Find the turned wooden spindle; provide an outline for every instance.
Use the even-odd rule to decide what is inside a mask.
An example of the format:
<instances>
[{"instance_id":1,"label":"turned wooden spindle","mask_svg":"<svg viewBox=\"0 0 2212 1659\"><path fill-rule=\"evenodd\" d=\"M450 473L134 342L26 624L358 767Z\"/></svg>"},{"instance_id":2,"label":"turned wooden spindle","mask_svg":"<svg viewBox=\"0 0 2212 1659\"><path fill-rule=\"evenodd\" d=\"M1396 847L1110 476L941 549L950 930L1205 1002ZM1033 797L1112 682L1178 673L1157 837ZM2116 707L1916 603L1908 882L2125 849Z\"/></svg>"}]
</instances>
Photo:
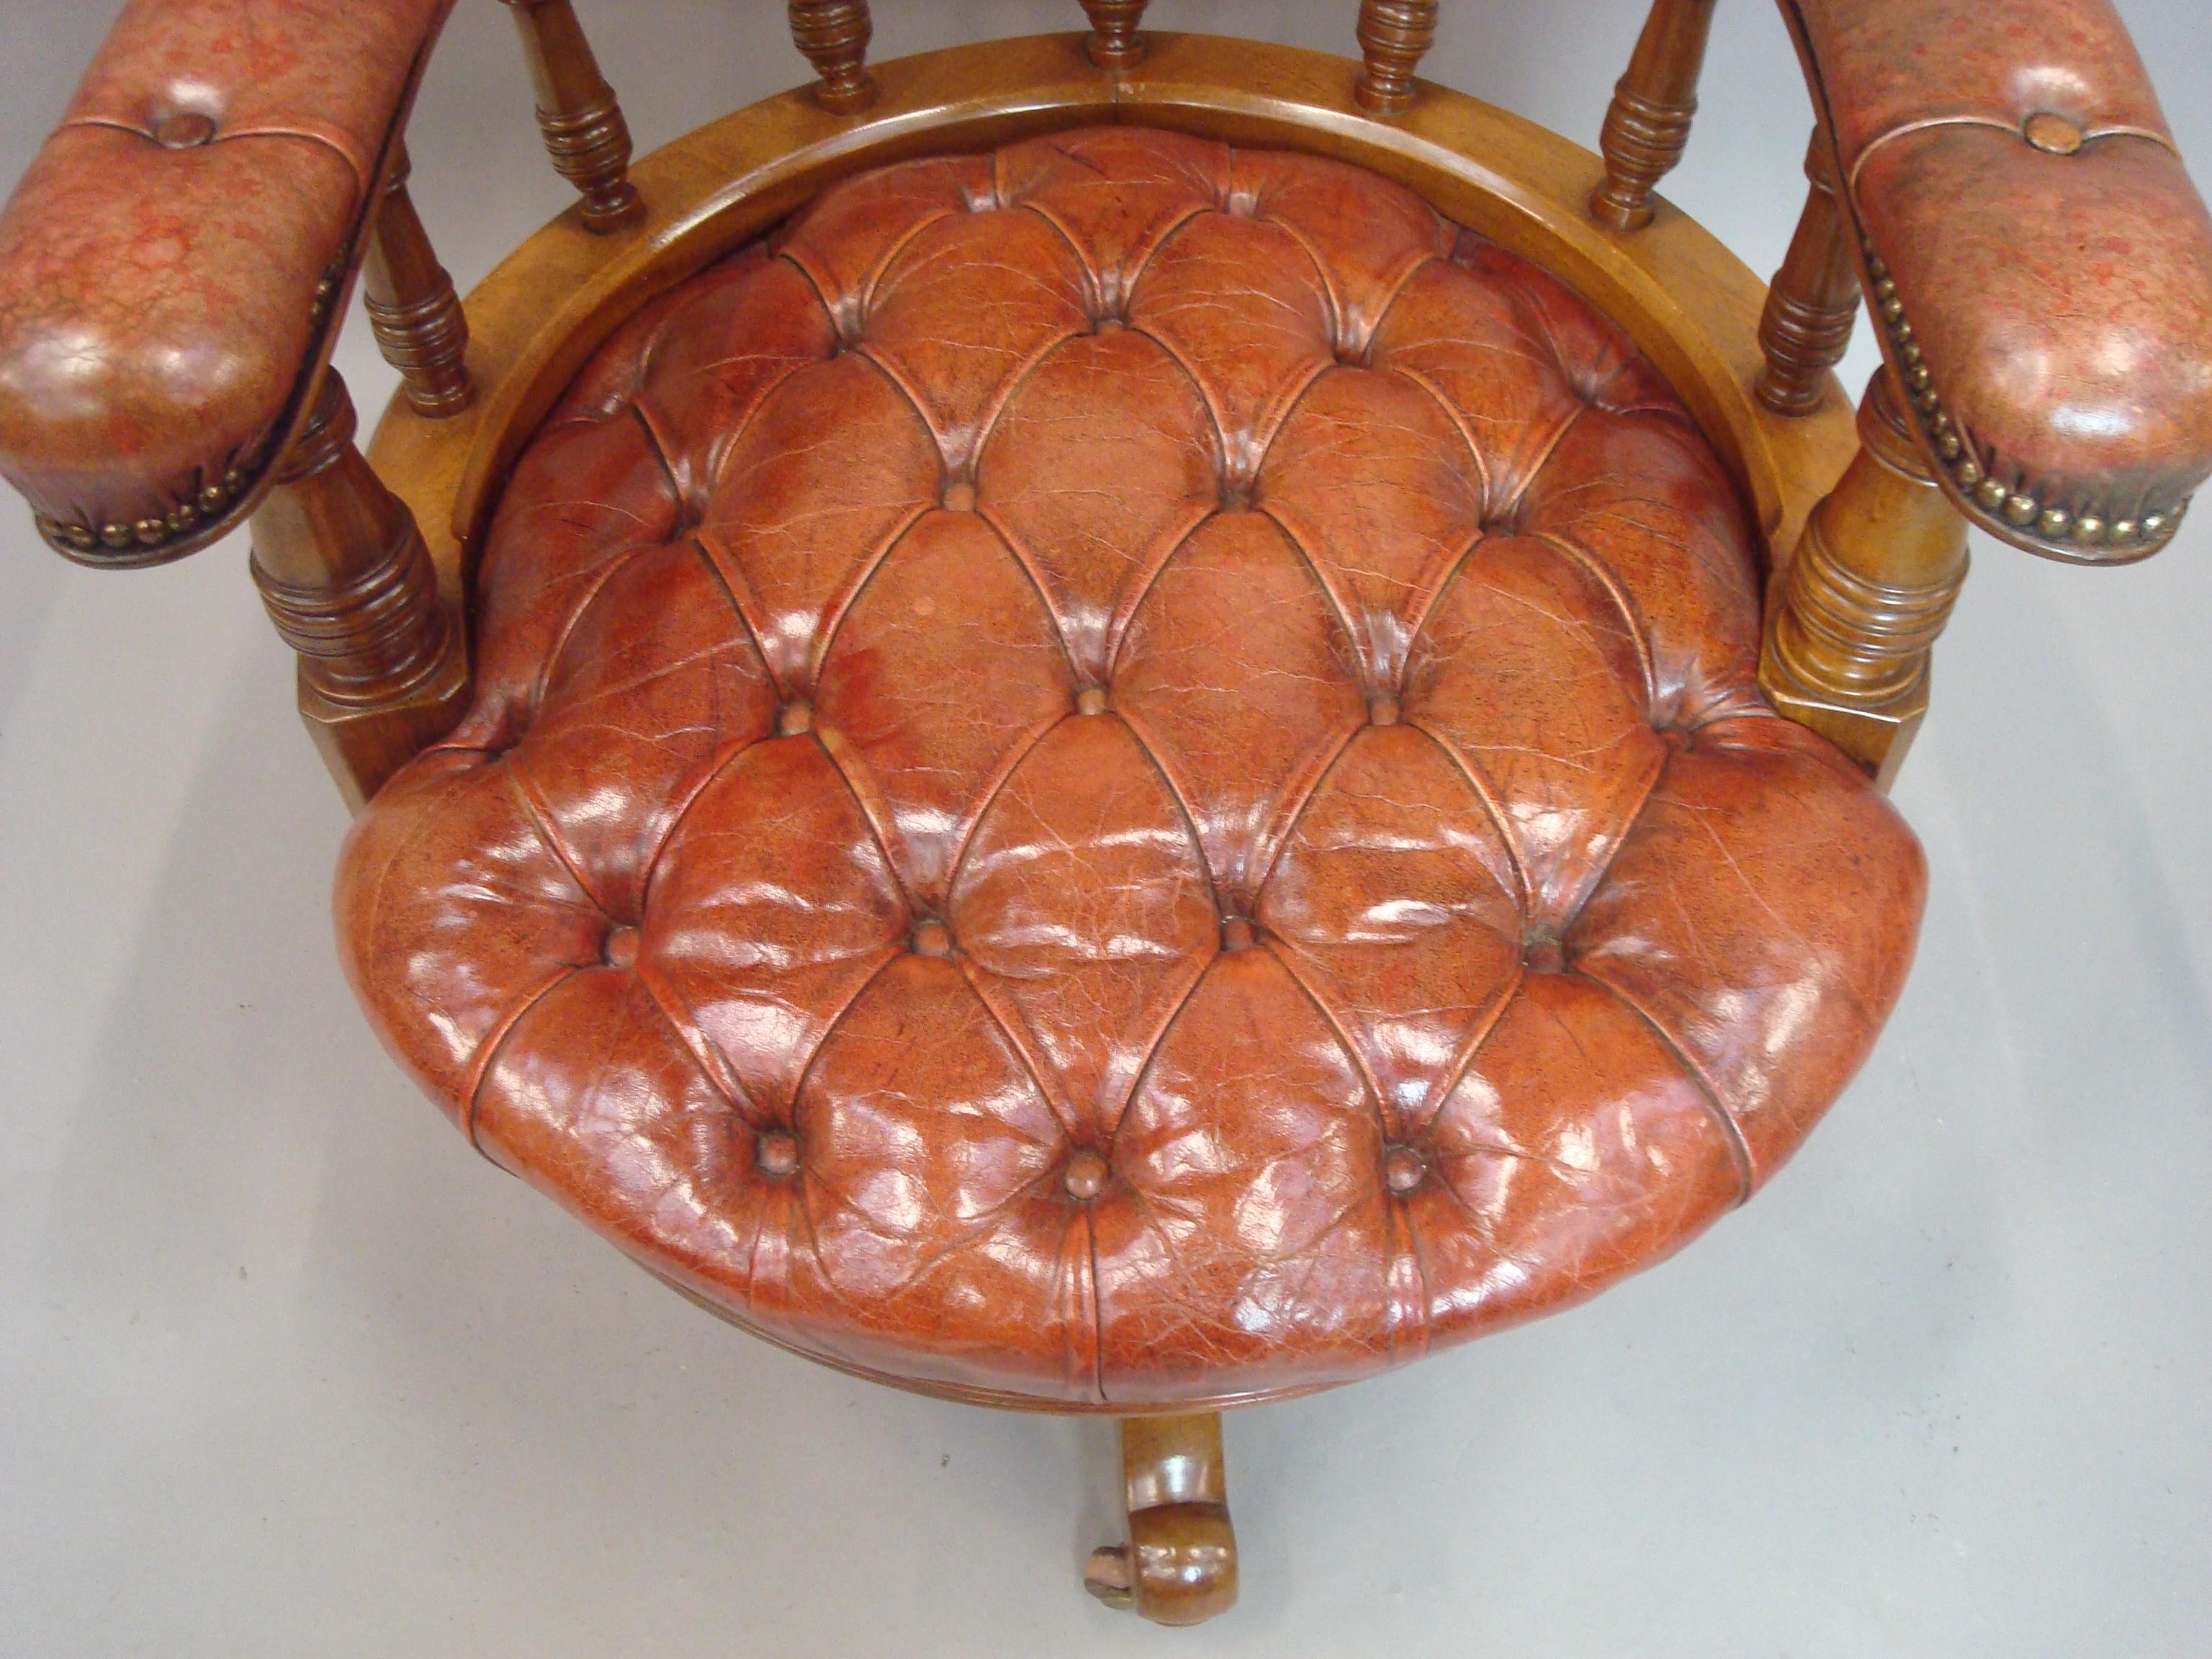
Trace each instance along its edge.
<instances>
[{"instance_id":1,"label":"turned wooden spindle","mask_svg":"<svg viewBox=\"0 0 2212 1659\"><path fill-rule=\"evenodd\" d=\"M465 646L458 623L440 600L434 569L410 512L381 483L354 443L356 414L342 379L331 368L324 373L312 414L273 473L276 483L251 517L252 573L278 632L299 655L301 713L342 789L356 807L406 758L451 726L466 691Z\"/></svg>"},{"instance_id":2,"label":"turned wooden spindle","mask_svg":"<svg viewBox=\"0 0 2212 1659\"><path fill-rule=\"evenodd\" d=\"M363 296L371 326L384 358L401 374L407 402L416 413L433 418L449 416L471 406L475 389L464 362L468 337L465 317L450 276L436 258L406 187L411 165L403 143L374 222L362 266Z\"/></svg>"},{"instance_id":3,"label":"turned wooden spindle","mask_svg":"<svg viewBox=\"0 0 2212 1659\"><path fill-rule=\"evenodd\" d=\"M1781 414L1804 415L1819 406L1828 375L1847 350L1861 295L1848 222L1836 193L1832 149L1823 132L1815 130L1807 159L1808 198L1784 261L1773 283L1759 323L1759 337L1765 361L1754 388L1762 404Z\"/></svg>"},{"instance_id":4,"label":"turned wooden spindle","mask_svg":"<svg viewBox=\"0 0 2212 1659\"><path fill-rule=\"evenodd\" d=\"M556 171L582 194L582 222L594 234L607 234L642 219L646 207L628 175L632 141L615 94L605 79L568 0L505 0L517 21L536 97L537 113L544 140Z\"/></svg>"},{"instance_id":5,"label":"turned wooden spindle","mask_svg":"<svg viewBox=\"0 0 2212 1659\"><path fill-rule=\"evenodd\" d=\"M867 107L876 98L876 88L864 65L873 26L866 0L788 0L789 25L794 45L813 66L819 78L812 94L822 108L837 114L849 114Z\"/></svg>"},{"instance_id":6,"label":"turned wooden spindle","mask_svg":"<svg viewBox=\"0 0 2212 1659\"><path fill-rule=\"evenodd\" d=\"M1619 82L1602 127L1601 144L1607 174L1591 198L1590 211L1600 222L1621 232L1640 228L1654 218L1653 190L1681 159L1697 106L1696 94L1716 0L1655 0L1626 73Z\"/></svg>"},{"instance_id":7,"label":"turned wooden spindle","mask_svg":"<svg viewBox=\"0 0 2212 1659\"><path fill-rule=\"evenodd\" d=\"M1438 17L1438 0L1361 0L1356 31L1364 64L1354 88L1354 96L1363 108L1376 115L1395 115L1410 108L1414 98L1413 78L1417 65L1434 43Z\"/></svg>"},{"instance_id":8,"label":"turned wooden spindle","mask_svg":"<svg viewBox=\"0 0 2212 1659\"><path fill-rule=\"evenodd\" d=\"M1149 1620L1167 1625L1194 1625L1228 1609L1237 1600L1238 1583L1237 1548L1225 1494L1225 1463L1218 1412L1172 1416L1123 1418L1120 1428L1130 1542L1094 1550L1085 1573L1085 1589L1110 1605L1132 1608Z\"/></svg>"},{"instance_id":9,"label":"turned wooden spindle","mask_svg":"<svg viewBox=\"0 0 2212 1659\"><path fill-rule=\"evenodd\" d=\"M1149 0L1082 0L1083 9L1092 27L1086 40L1086 52L1092 63L1105 70L1127 68L1142 59L1145 46L1138 28Z\"/></svg>"},{"instance_id":10,"label":"turned wooden spindle","mask_svg":"<svg viewBox=\"0 0 2212 1659\"><path fill-rule=\"evenodd\" d=\"M1781 711L1832 739L1888 787L1927 711L1931 651L1950 614L1968 569L1965 521L1944 496L1907 425L1893 370L1879 368L1861 405L1858 420L1862 447L1835 488L1815 508L1773 593L1759 677L1761 688Z\"/></svg>"}]
</instances>

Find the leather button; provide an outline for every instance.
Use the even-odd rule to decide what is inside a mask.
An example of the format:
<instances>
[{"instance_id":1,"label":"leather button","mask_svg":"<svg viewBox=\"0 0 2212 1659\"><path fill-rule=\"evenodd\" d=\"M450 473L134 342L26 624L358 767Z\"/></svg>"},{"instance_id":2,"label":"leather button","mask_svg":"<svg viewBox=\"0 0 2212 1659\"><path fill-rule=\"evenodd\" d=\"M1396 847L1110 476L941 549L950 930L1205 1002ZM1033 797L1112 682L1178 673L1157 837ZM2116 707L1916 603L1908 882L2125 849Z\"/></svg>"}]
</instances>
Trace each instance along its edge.
<instances>
[{"instance_id":1,"label":"leather button","mask_svg":"<svg viewBox=\"0 0 2212 1659\"><path fill-rule=\"evenodd\" d=\"M945 510L956 512L969 512L974 510L976 501L976 492L973 484L963 482L951 483L945 489L940 502Z\"/></svg>"},{"instance_id":2,"label":"leather button","mask_svg":"<svg viewBox=\"0 0 2212 1659\"><path fill-rule=\"evenodd\" d=\"M2062 156L2075 154L2083 145L2084 135L2081 127L2074 121L2054 112L2041 111L2029 116L2023 125L2023 133L2028 143L2039 150Z\"/></svg>"},{"instance_id":3,"label":"leather button","mask_svg":"<svg viewBox=\"0 0 2212 1659\"><path fill-rule=\"evenodd\" d=\"M949 928L941 921L932 920L921 922L915 927L912 938L912 948L916 954L933 957L946 957L952 952L953 942Z\"/></svg>"},{"instance_id":4,"label":"leather button","mask_svg":"<svg viewBox=\"0 0 2212 1659\"><path fill-rule=\"evenodd\" d=\"M216 121L205 113L185 112L171 114L161 118L153 128L152 136L155 143L167 149L180 149L204 145L213 138L216 131Z\"/></svg>"},{"instance_id":5,"label":"leather button","mask_svg":"<svg viewBox=\"0 0 2212 1659\"><path fill-rule=\"evenodd\" d=\"M798 1168L798 1148L795 1136L787 1130L773 1129L761 1132L756 1140L756 1165L761 1173L772 1178L781 1179L791 1176Z\"/></svg>"},{"instance_id":6,"label":"leather button","mask_svg":"<svg viewBox=\"0 0 2212 1659\"><path fill-rule=\"evenodd\" d=\"M1075 702L1076 712L1085 716L1095 716L1103 714L1109 707L1109 695L1105 689L1098 686L1085 686L1078 692Z\"/></svg>"},{"instance_id":7,"label":"leather button","mask_svg":"<svg viewBox=\"0 0 2212 1659\"><path fill-rule=\"evenodd\" d=\"M1087 1202L1098 1197L1104 1189L1110 1173L1106 1159L1097 1152L1087 1148L1076 1151L1069 1158L1063 1174L1063 1184L1067 1193L1077 1200Z\"/></svg>"},{"instance_id":8,"label":"leather button","mask_svg":"<svg viewBox=\"0 0 2212 1659\"><path fill-rule=\"evenodd\" d=\"M1098 318L1094 325L1094 333L1103 334L1122 331L1127 325L1124 320L1117 316L1108 315Z\"/></svg>"},{"instance_id":9,"label":"leather button","mask_svg":"<svg viewBox=\"0 0 2212 1659\"><path fill-rule=\"evenodd\" d=\"M1370 699L1369 704L1369 718L1371 724L1377 726L1386 726L1396 725L1401 717L1401 709L1398 701L1394 696L1382 695Z\"/></svg>"},{"instance_id":10,"label":"leather button","mask_svg":"<svg viewBox=\"0 0 2212 1659\"><path fill-rule=\"evenodd\" d=\"M780 734L787 737L805 734L812 729L812 714L811 702L798 702L785 706L779 715L778 728Z\"/></svg>"},{"instance_id":11,"label":"leather button","mask_svg":"<svg viewBox=\"0 0 2212 1659\"><path fill-rule=\"evenodd\" d=\"M1563 971L1565 966L1563 947L1557 939L1538 934L1528 939L1524 945L1523 961L1528 972L1541 974L1556 974Z\"/></svg>"},{"instance_id":12,"label":"leather button","mask_svg":"<svg viewBox=\"0 0 2212 1659\"><path fill-rule=\"evenodd\" d=\"M626 969L634 966L639 953L639 930L634 926L618 926L610 931L604 942L603 953L605 961L611 966Z\"/></svg>"},{"instance_id":13,"label":"leather button","mask_svg":"<svg viewBox=\"0 0 2212 1659\"><path fill-rule=\"evenodd\" d=\"M1224 917L1222 923L1221 948L1228 953L1253 949L1256 943L1255 930L1249 920L1240 916Z\"/></svg>"},{"instance_id":14,"label":"leather button","mask_svg":"<svg viewBox=\"0 0 2212 1659\"><path fill-rule=\"evenodd\" d=\"M1382 1170L1385 1184L1392 1193L1401 1195L1408 1194L1421 1184L1426 1174L1425 1161L1413 1148L1401 1145L1387 1147L1382 1162Z\"/></svg>"}]
</instances>

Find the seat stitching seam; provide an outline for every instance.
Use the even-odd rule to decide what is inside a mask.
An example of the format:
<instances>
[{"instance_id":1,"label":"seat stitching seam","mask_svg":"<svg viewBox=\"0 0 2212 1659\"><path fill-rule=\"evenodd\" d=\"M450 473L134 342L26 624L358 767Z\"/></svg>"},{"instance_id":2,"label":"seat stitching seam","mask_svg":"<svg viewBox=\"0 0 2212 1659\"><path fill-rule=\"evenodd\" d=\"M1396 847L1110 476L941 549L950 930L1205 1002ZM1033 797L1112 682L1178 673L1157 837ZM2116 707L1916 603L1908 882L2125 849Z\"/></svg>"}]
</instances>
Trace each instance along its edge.
<instances>
[{"instance_id":1,"label":"seat stitching seam","mask_svg":"<svg viewBox=\"0 0 2212 1659\"><path fill-rule=\"evenodd\" d=\"M1754 1180L1753 1164L1742 1130L1721 1101L1717 1089L1698 1065L1657 1018L1618 987L1586 967L1577 966L1568 971L1607 992L1642 1021L1681 1069L1719 1125L1736 1167L1738 1176L1737 1207L1751 1197Z\"/></svg>"}]
</instances>

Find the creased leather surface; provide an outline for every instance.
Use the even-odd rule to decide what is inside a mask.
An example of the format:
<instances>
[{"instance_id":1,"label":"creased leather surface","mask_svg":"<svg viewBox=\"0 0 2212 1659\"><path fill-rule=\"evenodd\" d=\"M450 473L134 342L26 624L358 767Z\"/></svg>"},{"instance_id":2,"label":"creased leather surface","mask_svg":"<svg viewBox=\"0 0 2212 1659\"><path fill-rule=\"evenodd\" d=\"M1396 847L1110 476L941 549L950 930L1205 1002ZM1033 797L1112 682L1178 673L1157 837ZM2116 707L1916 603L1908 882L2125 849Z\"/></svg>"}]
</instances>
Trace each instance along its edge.
<instances>
[{"instance_id":1,"label":"creased leather surface","mask_svg":"<svg viewBox=\"0 0 2212 1659\"><path fill-rule=\"evenodd\" d=\"M0 471L43 514L66 525L161 520L258 447L283 409L314 339L317 287L340 254L364 200L415 61L453 0L131 0L80 86L64 121L26 173L0 220Z\"/></svg>"},{"instance_id":2,"label":"creased leather surface","mask_svg":"<svg viewBox=\"0 0 2212 1659\"><path fill-rule=\"evenodd\" d=\"M1750 533L1717 463L1654 371L1568 291L1387 183L1343 166L1121 127L892 167L833 189L785 234L684 284L605 346L516 466L480 575L482 682L472 714L371 803L343 858L336 915L349 973L385 1041L478 1145L653 1268L783 1342L894 1377L1070 1407L1162 1405L1337 1382L1585 1296L1681 1244L1785 1159L1861 1060L1902 983L1923 900L1919 850L1889 807L1833 750L1759 702Z\"/></svg>"},{"instance_id":3,"label":"creased leather surface","mask_svg":"<svg viewBox=\"0 0 2212 1659\"><path fill-rule=\"evenodd\" d=\"M2044 508L2112 524L2173 514L2212 469L2212 221L2182 164L2142 64L2108 0L1930 0L1874 6L1859 0L1780 0L1807 53L1815 94L1825 104L1859 222L1886 263L1937 392L1968 441L1981 471ZM2053 154L2030 143L2025 129L2039 115L2063 117L2082 137L2072 154Z\"/></svg>"}]
</instances>

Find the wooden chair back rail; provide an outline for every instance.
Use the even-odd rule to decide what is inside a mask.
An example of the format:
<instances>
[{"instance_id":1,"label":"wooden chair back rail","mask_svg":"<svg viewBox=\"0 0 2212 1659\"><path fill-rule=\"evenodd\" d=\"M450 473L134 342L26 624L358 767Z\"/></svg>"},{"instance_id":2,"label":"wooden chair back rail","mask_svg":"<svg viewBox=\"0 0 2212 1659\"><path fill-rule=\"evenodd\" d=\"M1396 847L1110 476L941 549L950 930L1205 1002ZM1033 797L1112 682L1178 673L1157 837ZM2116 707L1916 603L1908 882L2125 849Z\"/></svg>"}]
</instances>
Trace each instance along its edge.
<instances>
[{"instance_id":1,"label":"wooden chair back rail","mask_svg":"<svg viewBox=\"0 0 2212 1659\"><path fill-rule=\"evenodd\" d=\"M1624 325L1681 394L1744 490L1778 572L1788 566L1815 506L1858 449L1848 409L1829 372L1848 333L1850 260L1838 247L1846 231L1819 175L1775 297L1703 230L1675 214L1625 235L1600 221L1600 204L1649 190L1680 152L1711 0L1657 0L1616 105L1604 161L1532 124L1411 77L1434 32L1434 5L1368 0L1358 15L1362 63L1254 42L1141 31L1142 0L1085 0L1087 33L997 41L867 67L868 9L858 0L789 0L794 36L818 73L814 85L732 114L627 167L627 137L602 148L586 205L532 237L469 297L466 324L475 402L437 375L462 374L459 331L394 322L395 307L434 312L437 267L401 191L381 215L371 296L385 310L385 344L410 380L369 447L374 465L419 522L444 604L458 604L507 472L554 399L596 346L637 307L786 216L839 177L909 155L1106 121L1147 122L1224 140L1331 154L1405 182L1449 216L1553 270ZM1765 676L1775 699L1886 777L1913 725L1902 703L1924 692L1924 672L1904 694L1866 662L1924 655L1942 605L1918 595L1956 582L1936 553L1941 496L1907 488L1909 453L1886 448L1856 464L1805 571L1775 583ZM531 50L544 110L615 108L565 0L509 0ZM349 797L361 799L425 738L419 688L392 704L393 739L340 749L318 734ZM629 234L606 238L592 189L631 222ZM1896 542L1869 528L1887 514L1922 526ZM1905 599L1853 606L1851 579ZM1921 620L1893 627L1901 606Z\"/></svg>"},{"instance_id":2,"label":"wooden chair back rail","mask_svg":"<svg viewBox=\"0 0 2212 1659\"><path fill-rule=\"evenodd\" d=\"M812 95L822 108L839 114L854 114L869 108L876 95L864 62L873 29L868 0L788 0L787 11L793 43L818 75ZM1435 41L1439 0L1360 0L1355 32L1364 56L1364 70L1354 91L1360 107L1376 116L1395 115L1410 106L1415 94L1413 70ZM1141 60L1144 50L1139 26L1149 0L1081 0L1091 27L1085 48L1091 63L1109 71L1127 69Z\"/></svg>"}]
</instances>

